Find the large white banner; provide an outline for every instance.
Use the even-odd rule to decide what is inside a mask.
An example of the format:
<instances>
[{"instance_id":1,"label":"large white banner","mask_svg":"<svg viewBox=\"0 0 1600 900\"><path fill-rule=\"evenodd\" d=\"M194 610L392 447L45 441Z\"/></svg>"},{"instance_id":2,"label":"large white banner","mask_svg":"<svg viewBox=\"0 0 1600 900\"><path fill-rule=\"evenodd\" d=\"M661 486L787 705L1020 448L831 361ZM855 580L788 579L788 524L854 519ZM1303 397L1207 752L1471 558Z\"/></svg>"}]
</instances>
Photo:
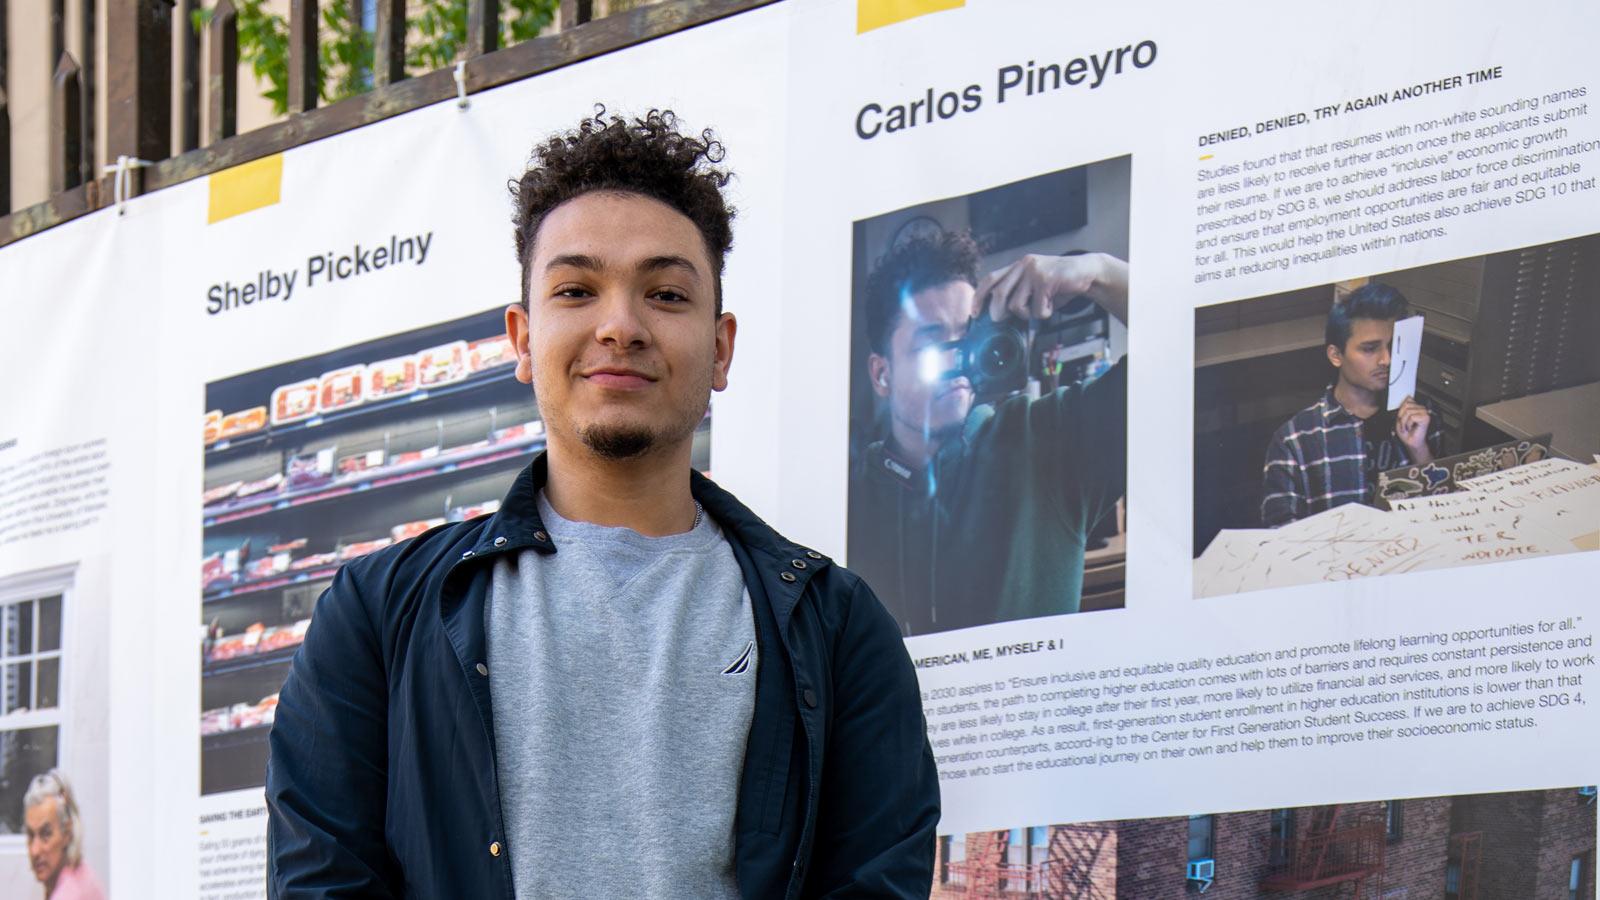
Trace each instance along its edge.
<instances>
[{"instance_id":1,"label":"large white banner","mask_svg":"<svg viewBox=\"0 0 1600 900\"><path fill-rule=\"evenodd\" d=\"M823 0L763 8L455 102L443 103L129 202L0 251L0 867L0 895L28 897L69 868L123 897L263 897L265 753L279 686L336 567L438 523L487 512L544 439L532 393L508 374L502 310L519 296L507 182L521 173L533 143L594 111L666 108L725 142L737 216L724 293L741 326L731 381L696 438L695 462L781 530L862 572L906 634L942 779L935 897L1252 897L1349 885L1363 898L1595 896L1593 587L1600 565L1600 130L1590 112L1599 21L1585 3L1557 3L1516 19L1492 4L1348 5L1306 24L1240 4L1087 9L1046 2ZM28 837L71 794L83 861Z\"/></svg>"}]
</instances>

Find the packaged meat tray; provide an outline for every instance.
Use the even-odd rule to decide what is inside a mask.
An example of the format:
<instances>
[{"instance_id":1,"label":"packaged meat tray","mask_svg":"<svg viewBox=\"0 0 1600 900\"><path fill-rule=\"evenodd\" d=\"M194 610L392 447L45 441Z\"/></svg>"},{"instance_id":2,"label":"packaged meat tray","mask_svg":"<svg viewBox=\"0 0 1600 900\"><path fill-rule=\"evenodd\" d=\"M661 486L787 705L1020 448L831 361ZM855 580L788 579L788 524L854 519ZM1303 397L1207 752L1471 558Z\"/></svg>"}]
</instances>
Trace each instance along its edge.
<instances>
[{"instance_id":1,"label":"packaged meat tray","mask_svg":"<svg viewBox=\"0 0 1600 900\"><path fill-rule=\"evenodd\" d=\"M219 426L219 440L226 439L250 433L265 427L267 420L267 409L264 405L223 416Z\"/></svg>"},{"instance_id":2,"label":"packaged meat tray","mask_svg":"<svg viewBox=\"0 0 1600 900\"><path fill-rule=\"evenodd\" d=\"M294 560L290 565L290 571L302 571L313 568L323 567L336 563L339 559L339 555L333 551L325 553L313 554Z\"/></svg>"},{"instance_id":3,"label":"packaged meat tray","mask_svg":"<svg viewBox=\"0 0 1600 900\"><path fill-rule=\"evenodd\" d=\"M291 491L325 485L332 480L334 472L334 448L328 447L311 454L290 457L286 465L286 485Z\"/></svg>"},{"instance_id":4,"label":"packaged meat tray","mask_svg":"<svg viewBox=\"0 0 1600 900\"><path fill-rule=\"evenodd\" d=\"M533 420L535 421L505 427L494 431L492 435L492 440L497 443L520 440L540 436L545 432L542 420Z\"/></svg>"},{"instance_id":5,"label":"packaged meat tray","mask_svg":"<svg viewBox=\"0 0 1600 900\"><path fill-rule=\"evenodd\" d=\"M206 490L203 494L202 503L207 506L221 501L235 495L245 483L241 481L235 481Z\"/></svg>"},{"instance_id":6,"label":"packaged meat tray","mask_svg":"<svg viewBox=\"0 0 1600 900\"><path fill-rule=\"evenodd\" d=\"M253 561L246 566L246 577L250 580L256 580L268 578L287 572L291 559L290 553L281 552Z\"/></svg>"},{"instance_id":7,"label":"packaged meat tray","mask_svg":"<svg viewBox=\"0 0 1600 900\"><path fill-rule=\"evenodd\" d=\"M365 379L367 398L372 400L408 394L417 389L418 377L417 357L408 355L373 363L367 366Z\"/></svg>"},{"instance_id":8,"label":"packaged meat tray","mask_svg":"<svg viewBox=\"0 0 1600 900\"><path fill-rule=\"evenodd\" d=\"M271 396L272 424L279 425L305 419L317 414L318 406L319 382L315 378L275 388Z\"/></svg>"},{"instance_id":9,"label":"packaged meat tray","mask_svg":"<svg viewBox=\"0 0 1600 900\"><path fill-rule=\"evenodd\" d=\"M267 653L288 647L300 645L303 641L311 619L302 619L297 622L268 629L262 636L256 648L257 653Z\"/></svg>"},{"instance_id":10,"label":"packaged meat tray","mask_svg":"<svg viewBox=\"0 0 1600 900\"><path fill-rule=\"evenodd\" d=\"M243 729L267 725L273 722L278 699L278 694L271 694L255 704L240 703L232 706L232 724L235 729Z\"/></svg>"},{"instance_id":11,"label":"packaged meat tray","mask_svg":"<svg viewBox=\"0 0 1600 900\"><path fill-rule=\"evenodd\" d=\"M302 537L270 545L267 550L268 554L289 553L303 549L307 546L308 542L307 538Z\"/></svg>"},{"instance_id":12,"label":"packaged meat tray","mask_svg":"<svg viewBox=\"0 0 1600 900\"><path fill-rule=\"evenodd\" d=\"M205 557L202 561L202 589L208 589L220 583L231 583L234 577L232 572L227 568L224 553L214 553Z\"/></svg>"},{"instance_id":13,"label":"packaged meat tray","mask_svg":"<svg viewBox=\"0 0 1600 900\"><path fill-rule=\"evenodd\" d=\"M487 338L472 342L468 347L468 361L469 371L474 374L495 367L514 363L516 359L512 344L507 336L501 335L495 337Z\"/></svg>"},{"instance_id":14,"label":"packaged meat tray","mask_svg":"<svg viewBox=\"0 0 1600 900\"><path fill-rule=\"evenodd\" d=\"M344 476L382 467L385 460L384 450L380 449L376 449L369 451L348 455L339 459L337 465L339 475Z\"/></svg>"},{"instance_id":15,"label":"packaged meat tray","mask_svg":"<svg viewBox=\"0 0 1600 900\"><path fill-rule=\"evenodd\" d=\"M222 414L220 410L213 410L206 413L204 419L204 442L207 447L220 439Z\"/></svg>"},{"instance_id":16,"label":"packaged meat tray","mask_svg":"<svg viewBox=\"0 0 1600 900\"><path fill-rule=\"evenodd\" d=\"M438 456L440 452L440 448L436 446L416 451L411 451L395 454L389 461L389 465L400 466L432 459Z\"/></svg>"},{"instance_id":17,"label":"packaged meat tray","mask_svg":"<svg viewBox=\"0 0 1600 900\"><path fill-rule=\"evenodd\" d=\"M358 542L346 545L339 551L339 559L348 560L371 553L389 546L395 542L390 538L381 538L372 541Z\"/></svg>"},{"instance_id":18,"label":"packaged meat tray","mask_svg":"<svg viewBox=\"0 0 1600 900\"><path fill-rule=\"evenodd\" d=\"M449 521L458 522L497 512L501 502L497 499L492 499L480 504L459 506L451 509L449 513Z\"/></svg>"},{"instance_id":19,"label":"packaged meat tray","mask_svg":"<svg viewBox=\"0 0 1600 900\"><path fill-rule=\"evenodd\" d=\"M254 651L254 645L247 643L245 635L236 635L223 638L214 643L208 656L208 660L212 662L226 660L248 655Z\"/></svg>"},{"instance_id":20,"label":"packaged meat tray","mask_svg":"<svg viewBox=\"0 0 1600 900\"><path fill-rule=\"evenodd\" d=\"M419 387L428 387L446 384L461 380L469 374L466 361L467 347L465 341L457 341L425 350L418 354L417 358Z\"/></svg>"},{"instance_id":21,"label":"packaged meat tray","mask_svg":"<svg viewBox=\"0 0 1600 900\"><path fill-rule=\"evenodd\" d=\"M363 401L364 366L355 366L326 373L321 376L319 392L320 410L325 413L360 405Z\"/></svg>"},{"instance_id":22,"label":"packaged meat tray","mask_svg":"<svg viewBox=\"0 0 1600 900\"><path fill-rule=\"evenodd\" d=\"M447 523L445 518L431 518L404 523L391 529L391 538L395 543L421 534L432 528Z\"/></svg>"},{"instance_id":23,"label":"packaged meat tray","mask_svg":"<svg viewBox=\"0 0 1600 900\"><path fill-rule=\"evenodd\" d=\"M222 733L232 730L231 710L227 708L203 711L200 728L202 736Z\"/></svg>"},{"instance_id":24,"label":"packaged meat tray","mask_svg":"<svg viewBox=\"0 0 1600 900\"><path fill-rule=\"evenodd\" d=\"M264 479L243 484L237 491L237 496L241 498L270 491L275 491L284 483L284 477L282 473L276 473Z\"/></svg>"}]
</instances>

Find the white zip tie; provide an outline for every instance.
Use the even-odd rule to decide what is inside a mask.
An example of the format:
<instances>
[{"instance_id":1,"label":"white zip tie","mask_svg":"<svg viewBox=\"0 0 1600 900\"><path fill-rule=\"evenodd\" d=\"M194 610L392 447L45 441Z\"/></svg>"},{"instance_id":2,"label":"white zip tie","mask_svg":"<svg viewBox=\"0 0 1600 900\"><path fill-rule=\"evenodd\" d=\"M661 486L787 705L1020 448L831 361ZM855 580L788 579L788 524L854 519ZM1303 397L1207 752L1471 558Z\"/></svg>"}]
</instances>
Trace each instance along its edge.
<instances>
[{"instance_id":1,"label":"white zip tie","mask_svg":"<svg viewBox=\"0 0 1600 900\"><path fill-rule=\"evenodd\" d=\"M152 166L150 161L126 155L119 155L115 164L109 164L103 167L102 174L114 174L113 186L114 203L119 217L125 213L124 207L128 197L131 169Z\"/></svg>"},{"instance_id":2,"label":"white zip tie","mask_svg":"<svg viewBox=\"0 0 1600 900\"><path fill-rule=\"evenodd\" d=\"M462 60L457 62L454 68L454 78L457 89L457 101L458 107L464 110L471 106L467 95L466 78L466 61Z\"/></svg>"}]
</instances>

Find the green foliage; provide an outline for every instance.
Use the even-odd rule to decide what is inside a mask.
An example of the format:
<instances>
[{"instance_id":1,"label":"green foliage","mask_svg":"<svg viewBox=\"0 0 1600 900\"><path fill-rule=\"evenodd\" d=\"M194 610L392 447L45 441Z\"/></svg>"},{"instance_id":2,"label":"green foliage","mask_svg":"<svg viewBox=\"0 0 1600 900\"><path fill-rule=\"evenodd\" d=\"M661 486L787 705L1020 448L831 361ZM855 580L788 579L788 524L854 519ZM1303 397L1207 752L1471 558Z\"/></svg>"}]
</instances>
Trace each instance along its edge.
<instances>
[{"instance_id":1,"label":"green foliage","mask_svg":"<svg viewBox=\"0 0 1600 900\"><path fill-rule=\"evenodd\" d=\"M320 103L331 103L370 90L375 51L372 34L362 28L347 0L321 0L319 37ZM264 0L235 0L239 60L249 64L257 80L270 85L263 93L279 116L287 112L288 92L289 23L285 17L269 11ZM467 45L467 0L409 0L407 19L406 66L408 73L423 73L452 65ZM506 0L506 10L500 21L500 44L506 46L535 37L554 20L560 0ZM215 17L210 6L193 12L192 25L199 32Z\"/></svg>"}]
</instances>

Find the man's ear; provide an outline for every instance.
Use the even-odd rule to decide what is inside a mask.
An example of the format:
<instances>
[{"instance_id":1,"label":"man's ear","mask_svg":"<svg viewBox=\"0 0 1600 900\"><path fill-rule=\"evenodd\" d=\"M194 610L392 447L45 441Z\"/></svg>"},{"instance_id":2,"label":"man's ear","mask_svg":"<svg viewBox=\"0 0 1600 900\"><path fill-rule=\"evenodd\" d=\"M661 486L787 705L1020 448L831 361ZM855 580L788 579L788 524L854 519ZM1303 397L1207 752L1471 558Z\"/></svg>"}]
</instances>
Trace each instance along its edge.
<instances>
[{"instance_id":1,"label":"man's ear","mask_svg":"<svg viewBox=\"0 0 1600 900\"><path fill-rule=\"evenodd\" d=\"M715 355L712 388L716 391L724 391L728 385L728 373L731 367L737 330L736 317L731 313L720 314L715 326Z\"/></svg>"},{"instance_id":2,"label":"man's ear","mask_svg":"<svg viewBox=\"0 0 1600 900\"><path fill-rule=\"evenodd\" d=\"M870 353L868 361L868 372L872 387L878 397L889 397L889 374L890 365L887 358L877 353Z\"/></svg>"},{"instance_id":3,"label":"man's ear","mask_svg":"<svg viewBox=\"0 0 1600 900\"><path fill-rule=\"evenodd\" d=\"M1325 346L1327 357L1330 363L1334 368L1338 369L1342 367L1343 355L1341 349L1336 345L1330 343Z\"/></svg>"},{"instance_id":4,"label":"man's ear","mask_svg":"<svg viewBox=\"0 0 1600 900\"><path fill-rule=\"evenodd\" d=\"M533 375L533 364L528 341L529 335L529 319L527 310L519 303L513 303L506 308L505 313L507 336L512 344L517 357L515 376L517 380L525 384L531 384Z\"/></svg>"}]
</instances>

